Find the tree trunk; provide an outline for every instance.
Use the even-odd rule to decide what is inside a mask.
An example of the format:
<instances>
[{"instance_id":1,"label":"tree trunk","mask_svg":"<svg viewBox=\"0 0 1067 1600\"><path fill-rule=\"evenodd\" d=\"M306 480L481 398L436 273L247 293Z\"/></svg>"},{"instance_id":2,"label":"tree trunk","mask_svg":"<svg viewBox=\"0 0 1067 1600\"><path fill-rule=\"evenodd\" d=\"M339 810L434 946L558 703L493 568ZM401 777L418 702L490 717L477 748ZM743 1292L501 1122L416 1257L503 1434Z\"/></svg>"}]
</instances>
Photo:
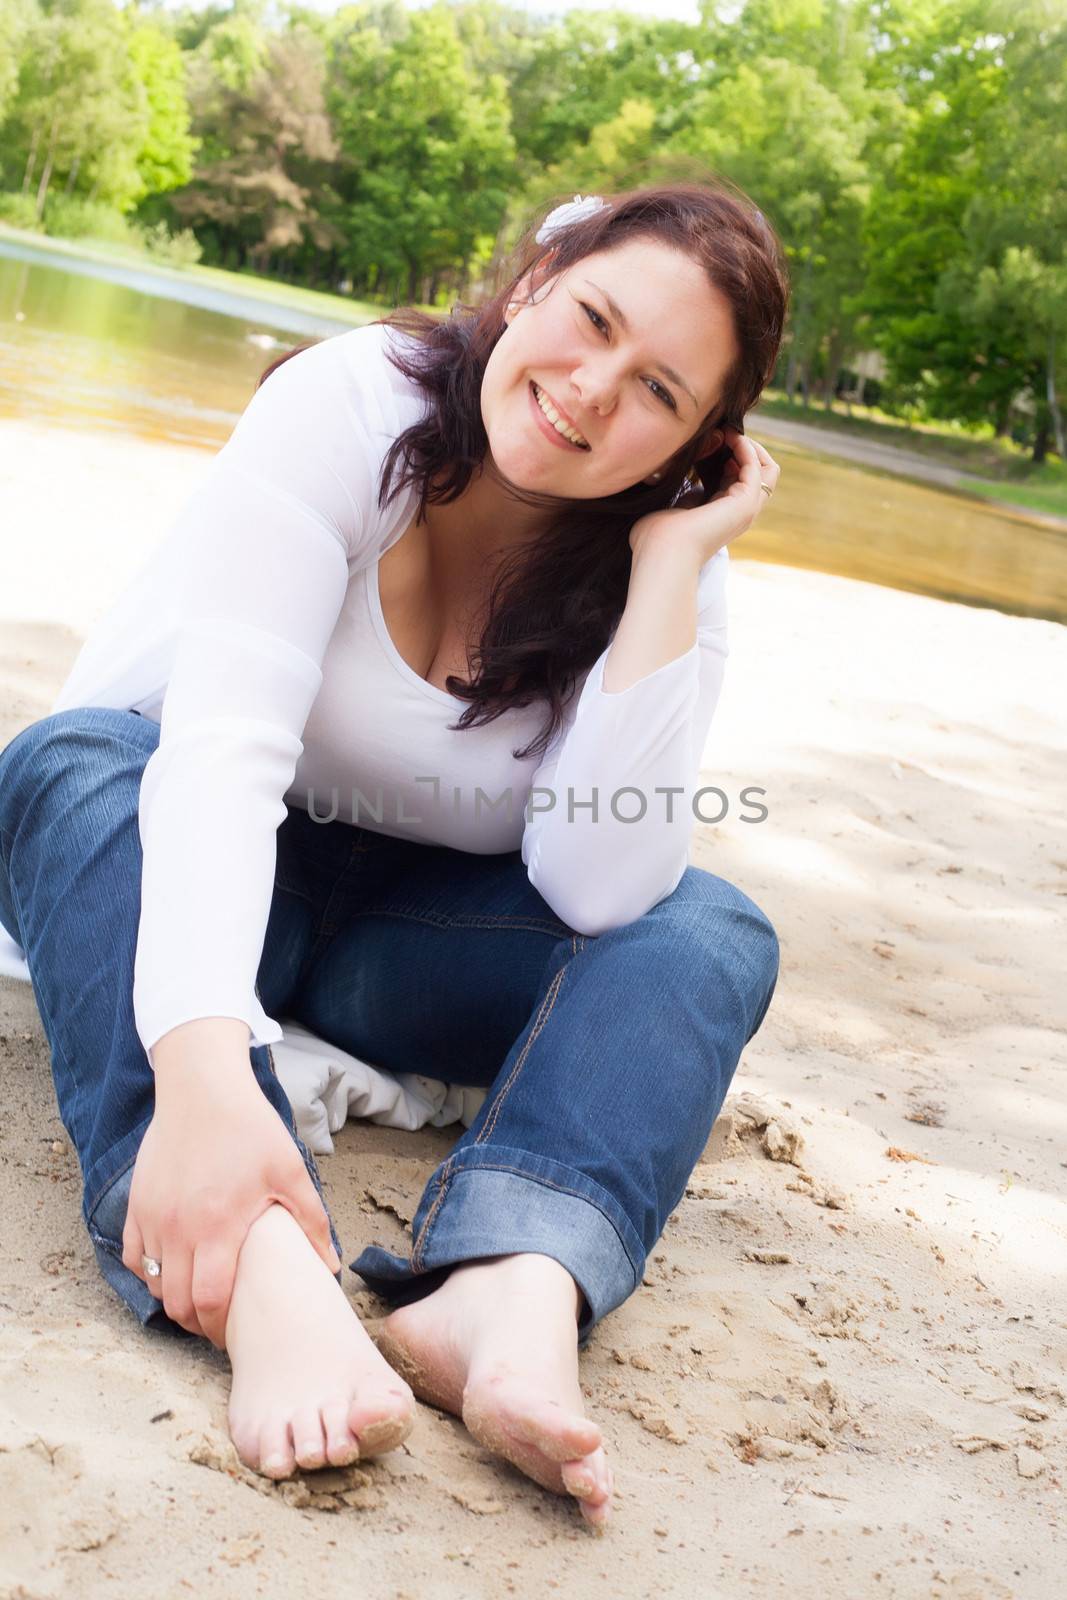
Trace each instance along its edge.
<instances>
[{"instance_id":1,"label":"tree trunk","mask_svg":"<svg viewBox=\"0 0 1067 1600\"><path fill-rule=\"evenodd\" d=\"M831 337L827 360L824 400L824 410L831 413L841 366L841 359L844 341L837 331Z\"/></svg>"},{"instance_id":2,"label":"tree trunk","mask_svg":"<svg viewBox=\"0 0 1067 1600\"><path fill-rule=\"evenodd\" d=\"M69 196L72 192L76 181L80 165L80 156L76 156L70 170L64 190L64 194Z\"/></svg>"},{"instance_id":3,"label":"tree trunk","mask_svg":"<svg viewBox=\"0 0 1067 1600\"><path fill-rule=\"evenodd\" d=\"M1057 395L1055 379L1055 353L1056 339L1055 332L1050 330L1048 345L1046 367L1046 397L1053 428L1057 454L1062 460L1067 459L1067 452L1065 446L1063 418Z\"/></svg>"},{"instance_id":4,"label":"tree trunk","mask_svg":"<svg viewBox=\"0 0 1067 1600\"><path fill-rule=\"evenodd\" d=\"M793 404L797 378L798 362L798 357L795 345L791 346L787 369L785 383L786 396L789 404Z\"/></svg>"},{"instance_id":5,"label":"tree trunk","mask_svg":"<svg viewBox=\"0 0 1067 1600\"><path fill-rule=\"evenodd\" d=\"M840 370L840 364L835 360L829 366L826 374L823 401L824 410L829 414L832 410L834 400L836 396L837 383Z\"/></svg>"},{"instance_id":6,"label":"tree trunk","mask_svg":"<svg viewBox=\"0 0 1067 1600\"><path fill-rule=\"evenodd\" d=\"M36 197L36 219L39 223L42 220L47 193L53 168L58 130L59 117L57 112L53 118L49 139L49 146Z\"/></svg>"},{"instance_id":7,"label":"tree trunk","mask_svg":"<svg viewBox=\"0 0 1067 1600\"><path fill-rule=\"evenodd\" d=\"M1043 408L1040 415L1031 459L1034 464L1042 464L1046 459L1051 432L1050 425L1050 418L1048 412Z\"/></svg>"},{"instance_id":8,"label":"tree trunk","mask_svg":"<svg viewBox=\"0 0 1067 1600\"><path fill-rule=\"evenodd\" d=\"M863 405L867 380L867 374L860 374L859 383L854 397L856 405Z\"/></svg>"},{"instance_id":9,"label":"tree trunk","mask_svg":"<svg viewBox=\"0 0 1067 1600\"><path fill-rule=\"evenodd\" d=\"M810 251L806 258L796 298L797 302L793 322L793 333L786 379L786 390L788 401L792 404L798 377L798 369L800 362L799 351L806 328L808 313L808 289L812 264ZM811 361L805 361L804 372L800 380L807 404L807 371Z\"/></svg>"},{"instance_id":10,"label":"tree trunk","mask_svg":"<svg viewBox=\"0 0 1067 1600\"><path fill-rule=\"evenodd\" d=\"M21 191L24 195L29 192L33 178L33 173L35 169L40 130L39 124L34 126Z\"/></svg>"}]
</instances>

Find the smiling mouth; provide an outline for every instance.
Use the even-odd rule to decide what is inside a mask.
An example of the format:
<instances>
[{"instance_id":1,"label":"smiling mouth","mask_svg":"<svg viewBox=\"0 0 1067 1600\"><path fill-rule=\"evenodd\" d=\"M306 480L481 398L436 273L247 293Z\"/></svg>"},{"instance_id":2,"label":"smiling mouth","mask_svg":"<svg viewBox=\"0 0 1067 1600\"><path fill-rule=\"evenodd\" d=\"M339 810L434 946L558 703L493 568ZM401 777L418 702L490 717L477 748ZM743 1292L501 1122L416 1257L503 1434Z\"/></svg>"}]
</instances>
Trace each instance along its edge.
<instances>
[{"instance_id":1,"label":"smiling mouth","mask_svg":"<svg viewBox=\"0 0 1067 1600\"><path fill-rule=\"evenodd\" d=\"M565 422L556 409L547 395L531 380L531 387L535 401L546 419L562 437L582 450L588 451L592 448L580 432Z\"/></svg>"}]
</instances>

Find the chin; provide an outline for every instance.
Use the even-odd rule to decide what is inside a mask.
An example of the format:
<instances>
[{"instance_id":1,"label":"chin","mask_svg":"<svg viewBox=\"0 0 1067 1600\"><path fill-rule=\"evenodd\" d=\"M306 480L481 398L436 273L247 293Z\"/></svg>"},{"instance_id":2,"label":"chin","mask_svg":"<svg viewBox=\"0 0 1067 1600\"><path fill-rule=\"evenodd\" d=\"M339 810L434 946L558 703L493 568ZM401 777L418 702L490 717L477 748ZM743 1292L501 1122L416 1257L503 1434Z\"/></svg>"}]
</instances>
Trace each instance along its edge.
<instances>
[{"instance_id":1,"label":"chin","mask_svg":"<svg viewBox=\"0 0 1067 1600\"><path fill-rule=\"evenodd\" d=\"M571 494L572 490L559 488L562 475L552 462L531 454L528 448L521 447L509 449L506 444L496 447L490 438L488 452L498 472L518 489L551 494Z\"/></svg>"}]
</instances>

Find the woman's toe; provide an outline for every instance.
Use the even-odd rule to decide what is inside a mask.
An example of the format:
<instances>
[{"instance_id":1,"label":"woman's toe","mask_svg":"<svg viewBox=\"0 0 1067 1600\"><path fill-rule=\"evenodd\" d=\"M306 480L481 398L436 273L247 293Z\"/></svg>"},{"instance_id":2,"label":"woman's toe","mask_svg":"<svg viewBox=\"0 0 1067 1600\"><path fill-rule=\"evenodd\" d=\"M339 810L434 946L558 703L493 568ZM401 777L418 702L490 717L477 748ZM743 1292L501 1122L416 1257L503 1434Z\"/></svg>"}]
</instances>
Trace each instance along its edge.
<instances>
[{"instance_id":1,"label":"woman's toe","mask_svg":"<svg viewBox=\"0 0 1067 1600\"><path fill-rule=\"evenodd\" d=\"M326 1464L326 1449L320 1412L318 1407L306 1407L295 1412L292 1419L292 1433L295 1461L302 1469L314 1470Z\"/></svg>"},{"instance_id":2,"label":"woman's toe","mask_svg":"<svg viewBox=\"0 0 1067 1600\"><path fill-rule=\"evenodd\" d=\"M357 1440L361 1457L370 1457L385 1453L398 1447L410 1432L415 1419L414 1402L395 1397L388 1407L376 1408L374 1414L368 1417L366 1407L353 1406L349 1413L349 1426Z\"/></svg>"},{"instance_id":3,"label":"woman's toe","mask_svg":"<svg viewBox=\"0 0 1067 1600\"><path fill-rule=\"evenodd\" d=\"M596 1479L587 1459L583 1458L578 1460L563 1463L561 1469L562 1482L567 1492L579 1500L588 1500L597 1494L598 1490Z\"/></svg>"},{"instance_id":4,"label":"woman's toe","mask_svg":"<svg viewBox=\"0 0 1067 1600\"><path fill-rule=\"evenodd\" d=\"M581 1459L563 1463L561 1469L562 1482L566 1491L588 1506L595 1507L610 1499L613 1491L613 1476L604 1450L602 1446L591 1454Z\"/></svg>"},{"instance_id":5,"label":"woman's toe","mask_svg":"<svg viewBox=\"0 0 1067 1600\"><path fill-rule=\"evenodd\" d=\"M599 1426L576 1414L566 1412L554 1402L540 1402L503 1409L502 1420L515 1436L534 1446L550 1460L562 1464L593 1453L602 1445L602 1434Z\"/></svg>"},{"instance_id":6,"label":"woman's toe","mask_svg":"<svg viewBox=\"0 0 1067 1600\"><path fill-rule=\"evenodd\" d=\"M239 1458L244 1465L253 1470L258 1470L260 1465L259 1450L259 1436L255 1429L234 1420L232 1415L229 1419L229 1431L231 1440Z\"/></svg>"},{"instance_id":7,"label":"woman's toe","mask_svg":"<svg viewBox=\"0 0 1067 1600\"><path fill-rule=\"evenodd\" d=\"M410 1387L393 1371L387 1369L388 1381L381 1385L363 1384L351 1400L347 1414L347 1427L359 1445L361 1455L367 1456L395 1448L412 1428L416 1414L415 1401Z\"/></svg>"},{"instance_id":8,"label":"woman's toe","mask_svg":"<svg viewBox=\"0 0 1067 1600\"><path fill-rule=\"evenodd\" d=\"M360 1452L358 1443L351 1432L348 1423L349 1407L343 1403L331 1403L322 1407L323 1426L325 1434L327 1459L332 1466L343 1467L358 1461Z\"/></svg>"},{"instance_id":9,"label":"woman's toe","mask_svg":"<svg viewBox=\"0 0 1067 1600\"><path fill-rule=\"evenodd\" d=\"M280 1479L292 1476L295 1464L288 1419L278 1419L262 1425L258 1454L258 1470L268 1477Z\"/></svg>"},{"instance_id":10,"label":"woman's toe","mask_svg":"<svg viewBox=\"0 0 1067 1600\"><path fill-rule=\"evenodd\" d=\"M589 1526L596 1531L602 1531L610 1520L611 1510L611 1500L608 1498L598 1503L583 1501L579 1501L579 1509L582 1517Z\"/></svg>"}]
</instances>

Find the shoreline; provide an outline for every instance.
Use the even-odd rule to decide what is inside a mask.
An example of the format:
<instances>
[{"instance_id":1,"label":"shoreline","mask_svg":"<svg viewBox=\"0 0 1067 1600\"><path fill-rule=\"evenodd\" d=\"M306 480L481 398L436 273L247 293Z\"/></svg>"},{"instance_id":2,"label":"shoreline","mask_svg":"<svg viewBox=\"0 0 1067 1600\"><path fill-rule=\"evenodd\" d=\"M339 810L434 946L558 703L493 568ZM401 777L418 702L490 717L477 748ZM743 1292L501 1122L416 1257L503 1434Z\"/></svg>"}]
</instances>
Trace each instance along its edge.
<instances>
[{"instance_id":1,"label":"shoreline","mask_svg":"<svg viewBox=\"0 0 1067 1600\"><path fill-rule=\"evenodd\" d=\"M988 488L1001 488L999 481L963 471L929 459L918 452L901 446L854 435L828 424L824 427L795 421L762 411L758 408L746 418L746 424L753 422L757 432L793 445L812 455L850 462L893 477L940 487L996 511L1058 531L1067 532L1067 517L1029 507L983 491Z\"/></svg>"},{"instance_id":2,"label":"shoreline","mask_svg":"<svg viewBox=\"0 0 1067 1600\"><path fill-rule=\"evenodd\" d=\"M118 283L141 292L300 335L328 336L374 320L387 309L323 292L207 266L177 267L117 247L64 239L0 224L0 256ZM769 438L790 442L812 454L855 463L914 482L934 485L1060 531L1067 531L1067 517L1001 498L1001 482L956 468L901 445L859 435L831 424L815 425L757 409L745 420Z\"/></svg>"},{"instance_id":3,"label":"shoreline","mask_svg":"<svg viewBox=\"0 0 1067 1600\"><path fill-rule=\"evenodd\" d=\"M292 288L267 280L208 267L177 267L128 250L87 241L77 241L16 229L0 222L0 257L113 282L158 298L168 299L295 333L324 334L342 332L373 319L377 309L361 302L347 303L340 297L300 288ZM228 280L243 278L241 285Z\"/></svg>"}]
</instances>

